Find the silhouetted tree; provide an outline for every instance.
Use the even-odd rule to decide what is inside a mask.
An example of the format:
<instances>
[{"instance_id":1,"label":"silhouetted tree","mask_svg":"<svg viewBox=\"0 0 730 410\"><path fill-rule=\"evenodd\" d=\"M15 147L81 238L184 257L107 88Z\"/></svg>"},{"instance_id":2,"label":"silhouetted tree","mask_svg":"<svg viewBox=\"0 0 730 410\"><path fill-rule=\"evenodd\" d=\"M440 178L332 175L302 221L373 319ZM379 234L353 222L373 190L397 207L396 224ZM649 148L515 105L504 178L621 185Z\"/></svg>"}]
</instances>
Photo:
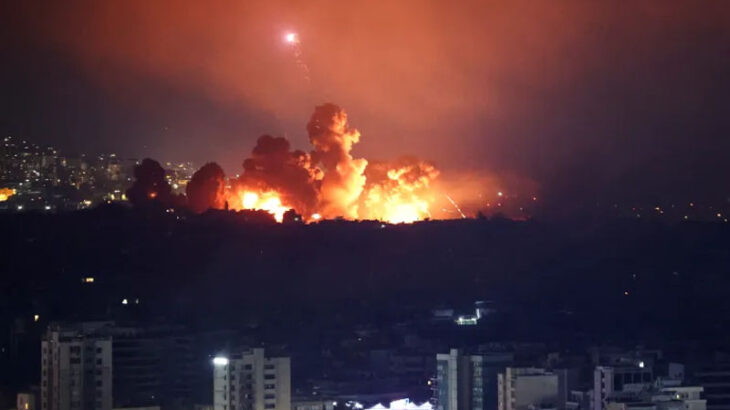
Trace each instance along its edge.
<instances>
[{"instance_id":1,"label":"silhouetted tree","mask_svg":"<svg viewBox=\"0 0 730 410\"><path fill-rule=\"evenodd\" d=\"M302 216L299 214L293 209L290 209L284 213L282 222L286 224L301 223L302 221Z\"/></svg>"},{"instance_id":2,"label":"silhouetted tree","mask_svg":"<svg viewBox=\"0 0 730 410\"><path fill-rule=\"evenodd\" d=\"M183 198L173 196L171 188L165 178L165 171L157 161L147 158L134 168L135 183L125 192L128 199L135 207L157 203L166 207L179 205L184 202Z\"/></svg>"},{"instance_id":3,"label":"silhouetted tree","mask_svg":"<svg viewBox=\"0 0 730 410\"><path fill-rule=\"evenodd\" d=\"M194 212L199 213L206 211L208 209L224 209L226 204L225 195L225 175L223 169L216 163L212 162L206 164L193 174L191 180L186 187L186 192L189 206Z\"/></svg>"}]
</instances>

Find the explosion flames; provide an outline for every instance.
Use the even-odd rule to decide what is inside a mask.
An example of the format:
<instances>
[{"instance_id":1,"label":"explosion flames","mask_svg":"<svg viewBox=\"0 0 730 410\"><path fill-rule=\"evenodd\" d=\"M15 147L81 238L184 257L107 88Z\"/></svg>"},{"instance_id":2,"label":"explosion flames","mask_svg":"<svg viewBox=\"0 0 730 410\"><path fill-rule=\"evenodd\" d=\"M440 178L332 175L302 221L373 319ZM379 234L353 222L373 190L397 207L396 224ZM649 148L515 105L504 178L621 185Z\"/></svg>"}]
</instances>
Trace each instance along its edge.
<instances>
[{"instance_id":1,"label":"explosion flames","mask_svg":"<svg viewBox=\"0 0 730 410\"><path fill-rule=\"evenodd\" d=\"M375 162L368 165L365 174L367 183L362 198L362 217L366 219L377 219L395 223L409 223L431 217L429 206L434 200L430 187L431 182L439 175L439 171L432 165L412 157L404 157L392 163Z\"/></svg>"},{"instance_id":2,"label":"explosion flames","mask_svg":"<svg viewBox=\"0 0 730 410\"><path fill-rule=\"evenodd\" d=\"M358 219L358 200L362 192L366 179L364 172L368 162L364 159L354 159L350 153L353 145L359 141L360 133L355 129L349 129L345 112L337 106L332 104L317 106L307 126L310 141L315 149L310 155L314 164L320 166L323 176L320 187L320 212L326 219L339 216L350 219Z\"/></svg>"},{"instance_id":3,"label":"explosion flames","mask_svg":"<svg viewBox=\"0 0 730 410\"><path fill-rule=\"evenodd\" d=\"M434 199L429 190L431 182L440 173L433 165L412 157L405 157L393 162L369 162L365 159L352 157L351 150L360 138L360 132L349 126L346 112L334 104L324 104L316 108L306 128L314 150L308 153L297 150L292 151L286 138L265 135L259 138L250 157L243 162L243 172L239 178L230 180L225 195L225 205L214 199L223 181L223 174L216 172L217 181L211 182L212 188L198 190L206 196L201 200L211 208L265 210L273 215L277 221L282 221L286 211L292 209L303 215L303 219L309 221L338 218L353 219L375 219L395 223L412 222L430 217L429 206ZM190 202L200 204L201 198L189 189ZM197 175L204 172L205 166L193 177L194 181L207 179ZM201 205L196 205L195 210L200 211Z\"/></svg>"},{"instance_id":4,"label":"explosion flames","mask_svg":"<svg viewBox=\"0 0 730 410\"><path fill-rule=\"evenodd\" d=\"M284 214L291 208L283 205L278 193L274 191L270 191L259 193L249 191L245 191L239 194L242 209L264 210L272 214L278 222L282 222Z\"/></svg>"}]
</instances>

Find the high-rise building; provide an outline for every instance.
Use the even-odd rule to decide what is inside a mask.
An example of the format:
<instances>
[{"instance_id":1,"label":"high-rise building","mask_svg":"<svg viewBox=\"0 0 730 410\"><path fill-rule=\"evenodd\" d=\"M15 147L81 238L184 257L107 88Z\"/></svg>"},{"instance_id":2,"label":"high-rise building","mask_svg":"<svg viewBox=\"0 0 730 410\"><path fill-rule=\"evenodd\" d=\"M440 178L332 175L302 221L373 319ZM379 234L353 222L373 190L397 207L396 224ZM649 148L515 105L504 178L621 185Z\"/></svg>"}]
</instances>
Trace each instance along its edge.
<instances>
[{"instance_id":1,"label":"high-rise building","mask_svg":"<svg viewBox=\"0 0 730 410\"><path fill-rule=\"evenodd\" d=\"M82 327L70 327L50 326L42 342L41 385L41 410L112 410L112 345L111 338L107 336L91 336L89 330Z\"/></svg>"},{"instance_id":2,"label":"high-rise building","mask_svg":"<svg viewBox=\"0 0 730 410\"><path fill-rule=\"evenodd\" d=\"M226 356L218 356L213 360L214 370L214 410L291 410L291 392L290 359L286 357L267 357L263 348L255 348L247 351Z\"/></svg>"},{"instance_id":3,"label":"high-rise building","mask_svg":"<svg viewBox=\"0 0 730 410\"><path fill-rule=\"evenodd\" d=\"M483 371L484 356L478 355L467 355L456 349L452 349L446 354L437 354L437 372L435 384L436 400L436 410L483 410L485 406L486 383Z\"/></svg>"},{"instance_id":4,"label":"high-rise building","mask_svg":"<svg viewBox=\"0 0 730 410\"><path fill-rule=\"evenodd\" d=\"M113 375L114 407L142 407L159 406L164 409L176 409L193 404L194 376L197 354L192 347L194 336L186 333L185 329L174 326L152 326L148 327L117 327L113 328L113 358L114 370Z\"/></svg>"},{"instance_id":5,"label":"high-rise building","mask_svg":"<svg viewBox=\"0 0 730 410\"><path fill-rule=\"evenodd\" d=\"M500 374L498 380L498 410L554 409L558 408L560 399L559 394L559 375L541 368L515 368L507 367L504 373Z\"/></svg>"}]
</instances>

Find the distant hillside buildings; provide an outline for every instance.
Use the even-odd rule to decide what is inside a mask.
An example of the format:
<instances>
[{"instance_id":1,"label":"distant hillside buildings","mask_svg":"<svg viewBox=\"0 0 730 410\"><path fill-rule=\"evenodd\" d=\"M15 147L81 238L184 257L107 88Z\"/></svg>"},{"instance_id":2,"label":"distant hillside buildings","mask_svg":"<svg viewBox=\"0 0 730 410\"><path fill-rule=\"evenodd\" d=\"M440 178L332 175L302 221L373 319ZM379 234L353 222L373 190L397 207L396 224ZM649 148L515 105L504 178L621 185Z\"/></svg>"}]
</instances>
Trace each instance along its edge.
<instances>
[{"instance_id":1,"label":"distant hillside buildings","mask_svg":"<svg viewBox=\"0 0 730 410\"><path fill-rule=\"evenodd\" d=\"M45 147L23 140L11 137L4 137L0 142L0 189L14 194L0 194L0 210L20 211L37 210L43 211L74 210L87 208L103 202L126 200L125 192L133 180L133 170L138 161L134 158L122 158L115 154L85 155L63 155L53 147ZM166 176L175 193L184 192L185 186L195 171L193 164L188 162L176 163L169 163L162 164L166 169Z\"/></svg>"}]
</instances>

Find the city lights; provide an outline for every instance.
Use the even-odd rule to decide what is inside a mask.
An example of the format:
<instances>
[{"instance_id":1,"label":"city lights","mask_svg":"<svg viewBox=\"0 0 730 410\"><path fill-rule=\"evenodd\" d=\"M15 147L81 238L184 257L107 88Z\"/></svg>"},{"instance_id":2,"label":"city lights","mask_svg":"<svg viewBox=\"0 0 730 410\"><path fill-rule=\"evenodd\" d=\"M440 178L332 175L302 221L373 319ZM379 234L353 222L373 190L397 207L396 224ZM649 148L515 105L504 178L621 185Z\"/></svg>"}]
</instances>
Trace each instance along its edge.
<instances>
[{"instance_id":1,"label":"city lights","mask_svg":"<svg viewBox=\"0 0 730 410\"><path fill-rule=\"evenodd\" d=\"M84 154L65 155L51 147L45 147L23 141L22 145L12 137L5 137L5 144L0 145L0 209L12 209L23 212L40 210L48 212L57 211L73 211L91 207L96 204L127 199L125 193L132 178L136 160L128 160L113 154L88 155ZM181 193L195 169L190 162L182 162L166 170L170 183L175 193ZM85 199L77 199L83 187ZM9 203L4 208L3 203Z\"/></svg>"}]
</instances>

